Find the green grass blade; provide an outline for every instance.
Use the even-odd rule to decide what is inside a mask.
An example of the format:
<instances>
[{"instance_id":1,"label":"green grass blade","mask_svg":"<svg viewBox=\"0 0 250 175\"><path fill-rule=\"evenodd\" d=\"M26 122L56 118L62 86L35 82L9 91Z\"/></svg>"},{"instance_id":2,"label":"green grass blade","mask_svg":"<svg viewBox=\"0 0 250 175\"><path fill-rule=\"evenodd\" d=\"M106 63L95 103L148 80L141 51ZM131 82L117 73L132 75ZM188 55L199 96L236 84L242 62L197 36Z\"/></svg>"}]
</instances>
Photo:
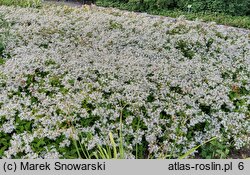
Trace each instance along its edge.
<instances>
[{"instance_id":1,"label":"green grass blade","mask_svg":"<svg viewBox=\"0 0 250 175\"><path fill-rule=\"evenodd\" d=\"M115 159L117 159L117 152L116 145L114 141L112 133L110 131L109 135L111 143L113 147L114 160Z\"/></svg>"},{"instance_id":2,"label":"green grass blade","mask_svg":"<svg viewBox=\"0 0 250 175\"><path fill-rule=\"evenodd\" d=\"M96 158L96 159L100 159L100 158L96 152L94 152L89 156L93 157L92 156Z\"/></svg>"},{"instance_id":3,"label":"green grass blade","mask_svg":"<svg viewBox=\"0 0 250 175\"><path fill-rule=\"evenodd\" d=\"M178 158L179 159L183 159L190 155L192 153L196 150L201 146L211 141L216 139L218 137L214 137L210 139L211 140L206 141L203 143L193 148L188 151L183 155Z\"/></svg>"},{"instance_id":4,"label":"green grass blade","mask_svg":"<svg viewBox=\"0 0 250 175\"><path fill-rule=\"evenodd\" d=\"M77 151L78 156L81 160L82 159L78 146L76 140L73 139L73 142Z\"/></svg>"},{"instance_id":5,"label":"green grass blade","mask_svg":"<svg viewBox=\"0 0 250 175\"><path fill-rule=\"evenodd\" d=\"M81 150L81 151L85 157L85 158L90 159L91 158L88 152L89 151L84 151L87 150L85 145L83 142L84 148L83 147L81 142L79 141L80 146Z\"/></svg>"},{"instance_id":6,"label":"green grass blade","mask_svg":"<svg viewBox=\"0 0 250 175\"><path fill-rule=\"evenodd\" d=\"M120 158L123 159L125 158L124 151L123 143L122 130L122 116L121 114L120 121L120 136L119 140L120 138L119 148Z\"/></svg>"},{"instance_id":7,"label":"green grass blade","mask_svg":"<svg viewBox=\"0 0 250 175\"><path fill-rule=\"evenodd\" d=\"M110 159L110 157L105 148L104 148L99 145L98 144L99 153L102 159Z\"/></svg>"}]
</instances>

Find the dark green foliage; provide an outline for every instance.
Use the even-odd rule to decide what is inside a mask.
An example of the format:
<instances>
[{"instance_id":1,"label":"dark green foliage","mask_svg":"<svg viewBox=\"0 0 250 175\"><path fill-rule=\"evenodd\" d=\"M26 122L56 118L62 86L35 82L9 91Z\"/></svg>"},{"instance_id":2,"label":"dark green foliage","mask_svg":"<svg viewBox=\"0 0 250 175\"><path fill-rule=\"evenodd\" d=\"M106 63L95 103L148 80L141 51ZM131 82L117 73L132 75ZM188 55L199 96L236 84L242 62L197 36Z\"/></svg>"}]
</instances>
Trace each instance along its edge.
<instances>
[{"instance_id":1,"label":"dark green foliage","mask_svg":"<svg viewBox=\"0 0 250 175\"><path fill-rule=\"evenodd\" d=\"M207 51L209 51L214 41L211 37L209 40L208 38L207 44L206 42Z\"/></svg>"},{"instance_id":2,"label":"dark green foliage","mask_svg":"<svg viewBox=\"0 0 250 175\"><path fill-rule=\"evenodd\" d=\"M41 45L38 47L43 48L47 49L49 46L47 43L41 43L43 44L39 44Z\"/></svg>"},{"instance_id":3,"label":"dark green foliage","mask_svg":"<svg viewBox=\"0 0 250 175\"><path fill-rule=\"evenodd\" d=\"M168 114L164 111L161 111L160 115L160 119L170 119L171 117L172 116Z\"/></svg>"},{"instance_id":4,"label":"dark green foliage","mask_svg":"<svg viewBox=\"0 0 250 175\"><path fill-rule=\"evenodd\" d=\"M219 141L216 139L200 147L199 150L201 153L199 154L203 157L201 158L212 159L223 159L227 158L228 154L229 154L229 150L232 149L230 145L225 144L226 142L225 140L221 141Z\"/></svg>"},{"instance_id":5,"label":"dark green foliage","mask_svg":"<svg viewBox=\"0 0 250 175\"><path fill-rule=\"evenodd\" d=\"M34 150L32 151L39 152L46 151L45 147L44 147L46 144L46 142L49 142L49 139L45 138L34 138L34 139L31 143L31 145L30 143L32 149Z\"/></svg>"},{"instance_id":6,"label":"dark green foliage","mask_svg":"<svg viewBox=\"0 0 250 175\"><path fill-rule=\"evenodd\" d=\"M201 111L204 112L204 113L209 115L210 113L211 115L211 108L212 107L208 106L201 104L200 107Z\"/></svg>"},{"instance_id":7,"label":"dark green foliage","mask_svg":"<svg viewBox=\"0 0 250 175\"><path fill-rule=\"evenodd\" d=\"M132 153L137 156L135 157L138 159L147 159L149 154L147 147L148 147L148 143L145 138L146 137L143 137L141 143L139 144L137 144L137 149L135 148L132 150L137 150L137 152L135 151Z\"/></svg>"},{"instance_id":8,"label":"dark green foliage","mask_svg":"<svg viewBox=\"0 0 250 175\"><path fill-rule=\"evenodd\" d=\"M185 14L185 18L190 20L201 19L204 21L214 21L219 24L230 25L235 27L250 28L250 0L238 0L240 1L234 0L98 0L97 5L108 7L115 7L121 9L141 12L145 12L156 15L169 16L175 18ZM188 8L188 5L191 5L191 8ZM185 32L184 30L179 32Z\"/></svg>"},{"instance_id":9,"label":"dark green foliage","mask_svg":"<svg viewBox=\"0 0 250 175\"><path fill-rule=\"evenodd\" d=\"M0 116L0 126L1 128L3 124L7 121L5 116ZM1 103L0 106L1 108Z\"/></svg>"},{"instance_id":10,"label":"dark green foliage","mask_svg":"<svg viewBox=\"0 0 250 175\"><path fill-rule=\"evenodd\" d=\"M48 150L50 150L54 148L59 151L60 154L64 156L62 157L68 159L76 158L78 157L76 148L75 147L72 143L68 146L62 147L60 147L60 143L64 141L66 139L65 135L62 134L54 140L52 140L48 138L34 138L34 139L30 144L33 151L37 153L47 152L46 148L46 146ZM71 139L70 141L72 142Z\"/></svg>"},{"instance_id":11,"label":"dark green foliage","mask_svg":"<svg viewBox=\"0 0 250 175\"><path fill-rule=\"evenodd\" d=\"M0 30L1 28L0 33L0 65L3 65L5 62L6 53L4 53L5 48L5 44L6 40L9 35L9 23L5 20L1 14L0 15Z\"/></svg>"},{"instance_id":12,"label":"dark green foliage","mask_svg":"<svg viewBox=\"0 0 250 175\"><path fill-rule=\"evenodd\" d=\"M16 127L15 132L18 134L20 134L24 132L25 131L30 133L31 131L32 133L32 125L33 121L23 120L22 120L17 116L16 115L15 122L15 129Z\"/></svg>"},{"instance_id":13,"label":"dark green foliage","mask_svg":"<svg viewBox=\"0 0 250 175\"><path fill-rule=\"evenodd\" d=\"M153 92L152 94L151 92L147 98L147 102L153 102L155 99Z\"/></svg>"},{"instance_id":14,"label":"dark green foliage","mask_svg":"<svg viewBox=\"0 0 250 175\"><path fill-rule=\"evenodd\" d=\"M100 117L98 116L94 116L90 115L90 117L86 118L81 118L80 121L81 126L86 127L90 127L94 125L94 123L100 120Z\"/></svg>"},{"instance_id":15,"label":"dark green foliage","mask_svg":"<svg viewBox=\"0 0 250 175\"><path fill-rule=\"evenodd\" d=\"M174 92L179 94L183 94L183 92L181 88L182 87L176 86L171 86L170 89L171 92Z\"/></svg>"},{"instance_id":16,"label":"dark green foliage","mask_svg":"<svg viewBox=\"0 0 250 175\"><path fill-rule=\"evenodd\" d=\"M92 112L95 108L95 106L87 101L87 99L85 99L84 101L83 99L81 106L83 107L81 108L87 109L85 110L89 113L89 117L87 118L82 118L80 119L80 123L83 127L92 126L93 126L96 121L100 120L100 118L101 117L97 116L91 114Z\"/></svg>"},{"instance_id":17,"label":"dark green foliage","mask_svg":"<svg viewBox=\"0 0 250 175\"><path fill-rule=\"evenodd\" d=\"M91 102L90 104L86 98L85 100L83 100L81 104L82 108L86 109L86 110L90 115L91 111L92 111L96 108L95 107Z\"/></svg>"},{"instance_id":18,"label":"dark green foliage","mask_svg":"<svg viewBox=\"0 0 250 175\"><path fill-rule=\"evenodd\" d=\"M12 136L10 134L2 132L0 132L0 139L1 137L0 142L0 157L2 157L5 150L6 151L11 145L10 141Z\"/></svg>"},{"instance_id":19,"label":"dark green foliage","mask_svg":"<svg viewBox=\"0 0 250 175\"><path fill-rule=\"evenodd\" d=\"M248 0L189 0L189 4L193 5L192 6L192 8L195 12L202 11L221 12L233 15L249 15L250 9L249 10L250 1Z\"/></svg>"},{"instance_id":20,"label":"dark green foliage","mask_svg":"<svg viewBox=\"0 0 250 175\"><path fill-rule=\"evenodd\" d=\"M133 130L138 130L139 127L141 130L147 130L148 129L145 123L141 120L140 119L139 117L134 117L132 122L132 126Z\"/></svg>"},{"instance_id":21,"label":"dark green foliage","mask_svg":"<svg viewBox=\"0 0 250 175\"><path fill-rule=\"evenodd\" d=\"M0 40L0 57L3 53L4 49L4 45Z\"/></svg>"},{"instance_id":22,"label":"dark green foliage","mask_svg":"<svg viewBox=\"0 0 250 175\"><path fill-rule=\"evenodd\" d=\"M249 15L250 13L250 0L100 0L97 2L105 3L109 2L111 4L117 4L121 3L128 4L132 7L133 5L134 10L143 11L151 10L164 9L172 9L170 10L176 9L185 10L183 11L202 12L207 11L212 12L216 12L225 13L233 15ZM189 9L188 5L191 5Z\"/></svg>"},{"instance_id":23,"label":"dark green foliage","mask_svg":"<svg viewBox=\"0 0 250 175\"><path fill-rule=\"evenodd\" d=\"M187 137L188 139L192 139L195 135L196 132L204 132L205 130L209 130L210 126L211 128L210 124L211 122L207 120L204 122L195 124L194 126L190 126L188 129L187 133ZM189 120L188 123L190 122Z\"/></svg>"},{"instance_id":24,"label":"dark green foliage","mask_svg":"<svg viewBox=\"0 0 250 175\"><path fill-rule=\"evenodd\" d=\"M5 63L5 60L4 59L0 57L0 65L3 65ZM1 48L0 48L0 52L1 52ZM0 46L1 47L1 46Z\"/></svg>"}]
</instances>

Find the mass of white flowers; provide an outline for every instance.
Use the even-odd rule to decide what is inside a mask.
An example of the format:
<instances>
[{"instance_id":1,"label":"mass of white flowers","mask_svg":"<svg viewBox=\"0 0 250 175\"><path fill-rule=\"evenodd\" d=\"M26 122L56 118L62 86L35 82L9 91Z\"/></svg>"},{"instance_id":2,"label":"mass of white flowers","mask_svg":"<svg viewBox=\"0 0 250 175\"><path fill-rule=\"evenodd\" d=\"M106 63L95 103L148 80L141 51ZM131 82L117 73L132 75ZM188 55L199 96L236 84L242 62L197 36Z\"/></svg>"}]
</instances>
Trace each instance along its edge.
<instances>
[{"instance_id":1,"label":"mass of white flowers","mask_svg":"<svg viewBox=\"0 0 250 175\"><path fill-rule=\"evenodd\" d=\"M225 139L237 149L250 144L250 31L236 28L195 21L191 22L181 18L176 19L102 8L75 8L56 6L45 6L39 9L0 6L0 13L10 25L8 40L5 51L4 64L0 64L0 139L9 140L10 144L5 147L2 158L12 158L18 155L22 158L61 158L64 154L59 150L71 145L73 140L80 140L89 151L98 145L106 145L109 131L113 133L115 140L118 140L122 119L122 134L128 158L133 158L135 145L146 145L148 154L158 157L163 154L172 153L174 157L216 136L220 139ZM44 149L36 151L40 144Z\"/></svg>"}]
</instances>

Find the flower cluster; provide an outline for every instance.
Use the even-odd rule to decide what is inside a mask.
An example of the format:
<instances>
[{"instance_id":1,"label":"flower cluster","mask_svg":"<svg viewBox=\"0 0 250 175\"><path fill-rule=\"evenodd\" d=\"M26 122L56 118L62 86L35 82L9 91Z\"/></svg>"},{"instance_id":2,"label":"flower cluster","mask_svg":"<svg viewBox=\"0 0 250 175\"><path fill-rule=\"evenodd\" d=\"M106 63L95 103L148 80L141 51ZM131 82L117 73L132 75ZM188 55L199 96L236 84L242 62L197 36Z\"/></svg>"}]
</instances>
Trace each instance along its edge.
<instances>
[{"instance_id":1,"label":"flower cluster","mask_svg":"<svg viewBox=\"0 0 250 175\"><path fill-rule=\"evenodd\" d=\"M236 28L195 21L191 22L181 18L176 19L129 12L106 8L75 8L54 6L38 9L0 6L0 12L10 24L10 37L5 50L6 54L10 55L0 67L0 139L6 139L6 144L0 157L7 158L51 158L66 157L65 152L72 144L72 140L81 140L89 151L100 145L107 145L108 133L112 132L115 139L119 139L121 130L128 159L134 157L134 147L142 148L147 153L155 158L171 153L175 157L215 136L226 141L237 149L249 144L250 122L250 31ZM4 143L0 142L2 148Z\"/></svg>"}]
</instances>

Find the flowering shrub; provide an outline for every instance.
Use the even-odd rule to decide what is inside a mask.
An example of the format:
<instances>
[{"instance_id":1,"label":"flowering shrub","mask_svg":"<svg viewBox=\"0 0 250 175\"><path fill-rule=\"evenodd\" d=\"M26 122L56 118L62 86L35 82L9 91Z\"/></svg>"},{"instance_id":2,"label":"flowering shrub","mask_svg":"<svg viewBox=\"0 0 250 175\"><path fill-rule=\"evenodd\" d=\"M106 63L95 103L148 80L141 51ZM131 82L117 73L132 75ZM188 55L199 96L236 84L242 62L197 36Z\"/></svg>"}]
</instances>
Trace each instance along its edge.
<instances>
[{"instance_id":1,"label":"flowering shrub","mask_svg":"<svg viewBox=\"0 0 250 175\"><path fill-rule=\"evenodd\" d=\"M120 119L122 124L122 134L126 158L134 158L136 153L141 158L151 157L156 158L170 154L174 158L184 153L188 150L217 135L219 143L231 148L239 148L249 145L250 117L250 46L249 42L250 32L246 30L196 21L192 22L181 19L165 18L110 9L96 8L89 9L85 7L81 8L57 7L53 6L40 9L30 9L0 6L0 13L4 15L5 20L10 24L10 38L4 52L9 54L12 58L4 58L4 64L0 64L0 158L74 158L78 156L72 140L79 140L90 152L96 149L98 145L104 146L109 144L109 132L113 133L114 141L118 144L120 133Z\"/></svg>"}]
</instances>

